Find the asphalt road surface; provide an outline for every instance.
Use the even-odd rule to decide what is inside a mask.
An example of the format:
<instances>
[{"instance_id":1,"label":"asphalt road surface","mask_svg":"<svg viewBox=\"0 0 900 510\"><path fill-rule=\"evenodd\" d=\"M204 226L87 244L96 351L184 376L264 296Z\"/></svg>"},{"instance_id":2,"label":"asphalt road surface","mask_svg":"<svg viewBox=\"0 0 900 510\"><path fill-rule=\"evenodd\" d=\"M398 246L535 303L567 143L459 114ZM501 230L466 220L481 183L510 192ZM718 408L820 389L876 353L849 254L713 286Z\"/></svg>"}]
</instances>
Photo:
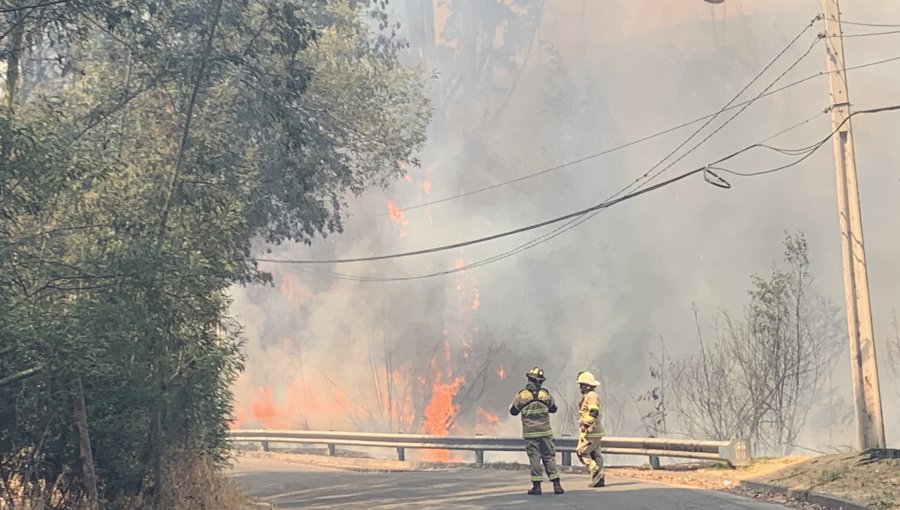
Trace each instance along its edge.
<instances>
[{"instance_id":1,"label":"asphalt road surface","mask_svg":"<svg viewBox=\"0 0 900 510\"><path fill-rule=\"evenodd\" d=\"M459 470L404 472L357 472L323 469L262 459L247 458L238 461L232 474L251 495L276 504L279 509L315 508L337 509L386 508L412 509L429 508L452 509L477 509L492 508L527 509L676 510L777 510L785 507L745 499L731 494L677 487L626 479L607 479L607 486L599 489L587 489L587 475L567 475L562 479L565 495L553 495L551 484L545 482L543 496L528 496L524 493L530 485L527 471L475 470Z\"/></svg>"}]
</instances>

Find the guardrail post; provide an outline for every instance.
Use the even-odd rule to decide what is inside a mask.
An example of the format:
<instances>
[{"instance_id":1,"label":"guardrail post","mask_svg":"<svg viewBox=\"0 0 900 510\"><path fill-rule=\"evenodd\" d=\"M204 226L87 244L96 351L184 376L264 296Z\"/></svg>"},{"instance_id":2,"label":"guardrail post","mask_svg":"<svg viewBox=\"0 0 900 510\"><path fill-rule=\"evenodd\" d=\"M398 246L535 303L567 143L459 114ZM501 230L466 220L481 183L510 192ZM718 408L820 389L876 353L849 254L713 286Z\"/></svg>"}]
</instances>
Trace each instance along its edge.
<instances>
[{"instance_id":1,"label":"guardrail post","mask_svg":"<svg viewBox=\"0 0 900 510\"><path fill-rule=\"evenodd\" d=\"M328 456L332 457L336 456L336 446L333 444L328 444L327 447Z\"/></svg>"},{"instance_id":2,"label":"guardrail post","mask_svg":"<svg viewBox=\"0 0 900 510\"><path fill-rule=\"evenodd\" d=\"M572 452L568 451L563 451L562 454L562 465L565 466L571 467L572 465Z\"/></svg>"},{"instance_id":3,"label":"guardrail post","mask_svg":"<svg viewBox=\"0 0 900 510\"><path fill-rule=\"evenodd\" d=\"M750 440L746 439L736 439L731 441L728 445L719 447L719 454L721 458L725 459L732 467L736 466L749 465L752 461Z\"/></svg>"},{"instance_id":4,"label":"guardrail post","mask_svg":"<svg viewBox=\"0 0 900 510\"><path fill-rule=\"evenodd\" d=\"M262 441L261 444L262 449L264 452L268 452L270 451L269 446L269 441Z\"/></svg>"},{"instance_id":5,"label":"guardrail post","mask_svg":"<svg viewBox=\"0 0 900 510\"><path fill-rule=\"evenodd\" d=\"M651 469L652 469L656 470L661 468L660 461L658 456L649 456L649 462Z\"/></svg>"},{"instance_id":6,"label":"guardrail post","mask_svg":"<svg viewBox=\"0 0 900 510\"><path fill-rule=\"evenodd\" d=\"M399 462L400 461L405 461L405 448L399 447L395 450L397 450L397 454Z\"/></svg>"},{"instance_id":7,"label":"guardrail post","mask_svg":"<svg viewBox=\"0 0 900 510\"><path fill-rule=\"evenodd\" d=\"M479 467L483 467L484 463L484 450L478 449L475 450L476 461L476 465Z\"/></svg>"}]
</instances>

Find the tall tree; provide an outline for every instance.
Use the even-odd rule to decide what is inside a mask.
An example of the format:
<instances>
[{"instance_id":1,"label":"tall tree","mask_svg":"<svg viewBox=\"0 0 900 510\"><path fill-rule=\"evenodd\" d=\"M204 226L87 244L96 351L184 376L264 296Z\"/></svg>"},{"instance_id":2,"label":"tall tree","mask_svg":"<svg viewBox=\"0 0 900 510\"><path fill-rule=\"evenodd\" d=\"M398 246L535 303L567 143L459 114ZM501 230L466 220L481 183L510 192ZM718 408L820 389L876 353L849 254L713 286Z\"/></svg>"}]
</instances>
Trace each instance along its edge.
<instances>
[{"instance_id":1,"label":"tall tree","mask_svg":"<svg viewBox=\"0 0 900 510\"><path fill-rule=\"evenodd\" d=\"M231 409L230 386L242 366L239 326L228 316L228 288L235 282L266 282L267 275L256 270L251 250L255 240L312 242L313 237L339 231L347 197L402 175L423 143L429 112L420 71L399 65L400 42L384 22L383 3L280 0L265 3L224 0L101 1L75 0L37 7L21 2L2 14L5 107L0 120L0 368L0 480L5 493L44 498L54 507L73 507L93 493L91 470L95 467L99 496L110 507L141 497L145 506L170 507L178 487L165 485L176 463L199 455L222 461Z\"/></svg>"}]
</instances>

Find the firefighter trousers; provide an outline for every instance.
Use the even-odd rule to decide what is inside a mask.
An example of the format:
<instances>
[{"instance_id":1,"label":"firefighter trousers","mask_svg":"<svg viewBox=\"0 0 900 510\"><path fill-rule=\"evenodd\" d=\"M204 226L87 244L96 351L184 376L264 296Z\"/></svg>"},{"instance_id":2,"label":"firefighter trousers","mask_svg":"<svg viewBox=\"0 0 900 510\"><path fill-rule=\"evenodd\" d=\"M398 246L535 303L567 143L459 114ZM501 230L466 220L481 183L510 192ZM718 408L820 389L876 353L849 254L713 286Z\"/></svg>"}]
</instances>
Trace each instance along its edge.
<instances>
[{"instance_id":1,"label":"firefighter trousers","mask_svg":"<svg viewBox=\"0 0 900 510\"><path fill-rule=\"evenodd\" d=\"M526 447L526 452L529 459L531 470L531 479L534 483L543 481L543 476L542 463L545 470L550 481L559 480L560 476L556 461L556 454L554 440L552 436L544 436L546 437L528 438L525 439Z\"/></svg>"},{"instance_id":2,"label":"firefighter trousers","mask_svg":"<svg viewBox=\"0 0 900 510\"><path fill-rule=\"evenodd\" d=\"M581 435L576 447L576 454L580 462L587 467L591 475L598 478L603 476L603 461L600 449L601 445L601 437L589 437Z\"/></svg>"}]
</instances>

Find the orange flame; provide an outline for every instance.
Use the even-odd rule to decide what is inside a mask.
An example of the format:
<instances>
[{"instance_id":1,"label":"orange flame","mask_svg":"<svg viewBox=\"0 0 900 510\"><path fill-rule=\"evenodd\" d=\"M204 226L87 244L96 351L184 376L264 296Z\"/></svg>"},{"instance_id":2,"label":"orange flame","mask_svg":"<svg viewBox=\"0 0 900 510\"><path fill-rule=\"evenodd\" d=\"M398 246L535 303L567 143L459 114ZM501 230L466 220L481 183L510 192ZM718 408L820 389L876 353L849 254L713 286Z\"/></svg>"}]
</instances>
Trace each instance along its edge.
<instances>
[{"instance_id":1,"label":"orange flame","mask_svg":"<svg viewBox=\"0 0 900 510\"><path fill-rule=\"evenodd\" d=\"M257 395L253 400L251 407L253 417L262 423L263 428L270 429L277 429L284 428L284 423L280 416L279 412L274 404L271 385L264 385L258 388Z\"/></svg>"},{"instance_id":2,"label":"orange flame","mask_svg":"<svg viewBox=\"0 0 900 510\"><path fill-rule=\"evenodd\" d=\"M395 201L389 199L387 206L390 219L398 228L401 237L406 237L407 234L406 229L409 223L405 218L405 216L400 208Z\"/></svg>"},{"instance_id":3,"label":"orange flame","mask_svg":"<svg viewBox=\"0 0 900 510\"><path fill-rule=\"evenodd\" d=\"M424 417L422 428L426 434L438 436L447 436L460 408L453 401L462 386L465 382L465 378L460 376L453 378L448 382L443 382L444 378L443 372L437 367L437 360L433 360L433 367L435 374L435 381L431 391L431 398L423 413ZM450 452L446 450L429 450L422 456L426 460L437 462L446 462L451 460Z\"/></svg>"},{"instance_id":4,"label":"orange flame","mask_svg":"<svg viewBox=\"0 0 900 510\"><path fill-rule=\"evenodd\" d=\"M496 370L497 377L501 380L505 379L506 375L506 374L505 370L503 366L501 366Z\"/></svg>"},{"instance_id":5,"label":"orange flame","mask_svg":"<svg viewBox=\"0 0 900 510\"><path fill-rule=\"evenodd\" d=\"M295 284L293 274L285 271L286 272L279 272L280 281L279 288L282 294L289 298L291 302L297 305L302 305L312 300L314 296L311 290L304 286L303 285Z\"/></svg>"},{"instance_id":6,"label":"orange flame","mask_svg":"<svg viewBox=\"0 0 900 510\"><path fill-rule=\"evenodd\" d=\"M481 407L478 407L476 410L478 417L481 422L481 425L491 428L499 425L500 421L499 417L487 411Z\"/></svg>"}]
</instances>

